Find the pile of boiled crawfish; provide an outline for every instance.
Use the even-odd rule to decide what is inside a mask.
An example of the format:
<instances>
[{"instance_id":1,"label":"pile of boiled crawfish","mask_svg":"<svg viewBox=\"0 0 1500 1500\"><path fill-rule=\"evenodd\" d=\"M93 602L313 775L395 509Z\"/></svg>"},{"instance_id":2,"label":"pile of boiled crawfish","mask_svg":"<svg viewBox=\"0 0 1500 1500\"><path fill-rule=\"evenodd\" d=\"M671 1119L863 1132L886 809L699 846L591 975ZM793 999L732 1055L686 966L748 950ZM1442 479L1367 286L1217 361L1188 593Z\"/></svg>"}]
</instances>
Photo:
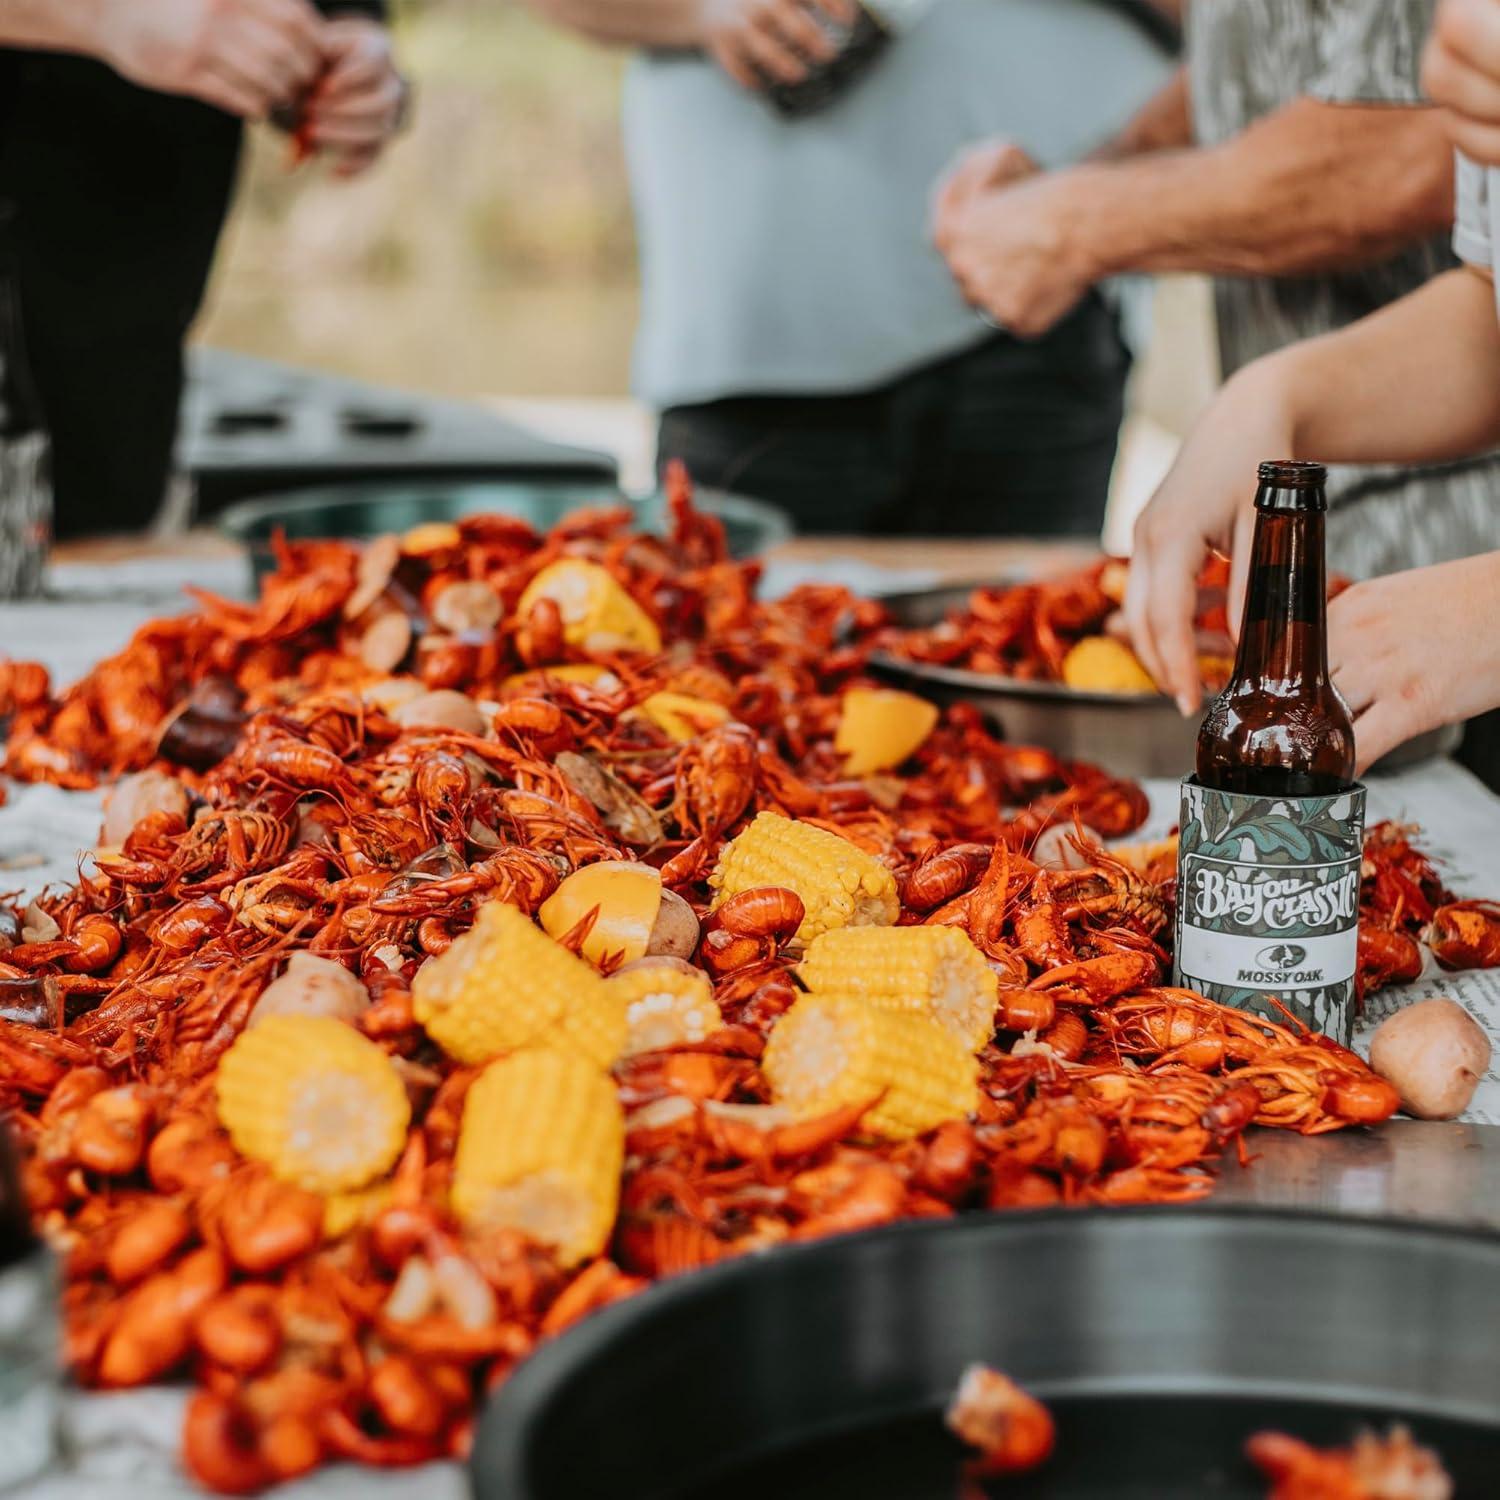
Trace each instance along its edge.
<instances>
[{"instance_id":1,"label":"pile of boiled crawfish","mask_svg":"<svg viewBox=\"0 0 1500 1500\"><path fill-rule=\"evenodd\" d=\"M969 1209L1190 1200L1212 1190L1214 1163L1252 1123L1315 1133L1390 1116L1395 1092L1352 1054L1324 1040L1165 986L1173 868L1170 846L1106 852L1077 830L1118 841L1147 818L1140 786L994 737L976 712L953 706L899 770L851 778L833 744L842 700L885 622L881 608L835 587L802 587L775 603L756 600L757 564L730 561L720 524L696 511L677 474L664 538L635 534L625 508L578 513L545 537L503 516L430 526L370 545L286 542L254 605L198 594L195 612L153 622L80 682L55 697L42 669L20 662L0 668L8 774L80 789L116 779L101 843L72 886L0 913L0 1100L20 1145L36 1222L66 1257L66 1357L82 1383L117 1388L191 1374L183 1458L200 1483L245 1493L337 1458L391 1466L463 1452L476 1402L545 1338L654 1279L777 1243ZM412 1019L412 977L497 898L532 912L580 865L620 858L650 863L704 922L698 954L728 1024L702 1043L626 1058L614 1072L629 1129L621 1205L609 1256L569 1270L514 1231L465 1231L445 1201L465 1092L479 1071L445 1059ZM759 1063L769 1030L798 994L787 924L755 916L736 929L711 913L707 877L727 839L766 808L820 825L874 854L898 876L904 922L961 925L1002 976L1000 1030L982 1056L979 1112L898 1146L861 1136L859 1108L791 1122L771 1108ZM383 1192L344 1213L237 1155L214 1115L215 1070L265 988L300 951L337 961L366 987L357 1027L396 1059L413 1105L408 1144ZM1424 937L1452 966L1500 962L1500 914L1486 903L1455 904L1404 829L1383 825L1368 840L1360 968L1366 988L1415 975ZM566 557L604 567L661 631L660 651L583 651L553 600L517 607L539 570ZM639 706L659 693L715 710L676 734Z\"/></svg>"},{"instance_id":2,"label":"pile of boiled crawfish","mask_svg":"<svg viewBox=\"0 0 1500 1500\"><path fill-rule=\"evenodd\" d=\"M980 674L1021 680L1058 682L1089 691L1136 693L1156 691L1147 672L1122 639L1117 627L1130 567L1126 559L1106 558L1057 578L973 589L964 605L933 626L915 629L887 628L879 633L878 646L892 656L919 663L961 668ZM1209 557L1198 577L1194 624L1201 681L1208 692L1221 691L1230 677L1234 653L1227 610L1229 562L1216 552ZM1330 599L1349 586L1349 580L1337 575L1329 579Z\"/></svg>"}]
</instances>

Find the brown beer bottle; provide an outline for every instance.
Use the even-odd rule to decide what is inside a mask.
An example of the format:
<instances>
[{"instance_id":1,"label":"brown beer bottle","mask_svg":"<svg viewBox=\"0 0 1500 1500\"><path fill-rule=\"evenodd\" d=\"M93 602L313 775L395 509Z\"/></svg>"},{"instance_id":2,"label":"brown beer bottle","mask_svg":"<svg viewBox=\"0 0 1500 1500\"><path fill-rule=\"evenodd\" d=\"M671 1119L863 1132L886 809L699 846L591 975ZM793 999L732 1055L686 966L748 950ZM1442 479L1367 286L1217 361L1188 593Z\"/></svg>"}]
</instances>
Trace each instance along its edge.
<instances>
[{"instance_id":1,"label":"brown beer bottle","mask_svg":"<svg viewBox=\"0 0 1500 1500\"><path fill-rule=\"evenodd\" d=\"M1325 556L1326 468L1316 463L1281 461L1260 464L1257 511L1244 615L1232 679L1207 712L1197 741L1196 774L1199 784L1224 792L1287 797L1313 797L1333 794L1353 784L1355 764L1355 736L1350 712L1332 684L1328 671Z\"/></svg>"}]
</instances>

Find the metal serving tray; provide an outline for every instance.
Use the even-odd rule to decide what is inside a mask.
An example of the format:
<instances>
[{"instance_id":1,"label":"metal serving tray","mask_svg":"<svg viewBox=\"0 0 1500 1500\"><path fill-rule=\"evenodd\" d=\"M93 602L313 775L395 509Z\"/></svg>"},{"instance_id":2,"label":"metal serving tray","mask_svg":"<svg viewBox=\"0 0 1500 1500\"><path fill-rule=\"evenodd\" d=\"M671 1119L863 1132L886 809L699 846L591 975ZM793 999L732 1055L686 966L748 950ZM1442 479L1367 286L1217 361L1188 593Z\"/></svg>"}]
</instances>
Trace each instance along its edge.
<instances>
[{"instance_id":1,"label":"metal serving tray","mask_svg":"<svg viewBox=\"0 0 1500 1500\"><path fill-rule=\"evenodd\" d=\"M1269 1425L1318 1442L1345 1443L1361 1426L1403 1421L1444 1459L1462 1500L1494 1500L1500 1477L1500 1236L1472 1230L1202 1205L1186 1208L1042 1211L914 1223L741 1260L669 1282L596 1316L537 1353L502 1387L483 1416L471 1466L478 1500L765 1500L956 1500L961 1451L942 1429L940 1412L968 1363L984 1360L1021 1381L1052 1406L1060 1427L1056 1454L1043 1470L993 1487L1008 1500L1259 1500L1268 1489L1240 1455L1246 1436Z\"/></svg>"},{"instance_id":2,"label":"metal serving tray","mask_svg":"<svg viewBox=\"0 0 1500 1500\"><path fill-rule=\"evenodd\" d=\"M1099 763L1121 776L1178 778L1192 770L1199 722L1183 718L1170 698L1159 694L1124 694L1075 690L1059 683L1031 681L906 660L884 651L871 656L872 671L942 705L961 700L975 704L1012 742L1039 745L1067 759L1080 759ZM986 584L964 584L881 596L896 623L906 628L925 628L939 623L952 611L963 607L975 587L1015 586L1025 580L988 580ZM1457 746L1461 731L1446 728L1416 738L1379 762L1375 773L1391 771L1449 753Z\"/></svg>"}]
</instances>

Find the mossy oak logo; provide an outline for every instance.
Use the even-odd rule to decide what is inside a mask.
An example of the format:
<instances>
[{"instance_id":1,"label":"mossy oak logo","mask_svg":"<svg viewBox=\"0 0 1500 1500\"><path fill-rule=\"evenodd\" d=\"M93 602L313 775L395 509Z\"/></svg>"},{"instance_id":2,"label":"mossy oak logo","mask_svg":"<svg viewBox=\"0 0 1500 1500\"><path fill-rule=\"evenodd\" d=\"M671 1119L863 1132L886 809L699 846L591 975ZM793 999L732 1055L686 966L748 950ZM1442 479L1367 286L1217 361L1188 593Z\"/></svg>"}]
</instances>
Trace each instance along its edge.
<instances>
[{"instance_id":1,"label":"mossy oak logo","mask_svg":"<svg viewBox=\"0 0 1500 1500\"><path fill-rule=\"evenodd\" d=\"M1330 798L1264 798L1214 792L1190 782L1184 783L1180 839L1176 967L1179 981L1226 1003L1280 1018L1271 996L1310 1025L1346 1042L1351 1020L1356 959L1363 803L1362 788Z\"/></svg>"},{"instance_id":2,"label":"mossy oak logo","mask_svg":"<svg viewBox=\"0 0 1500 1500\"><path fill-rule=\"evenodd\" d=\"M1298 968L1307 958L1308 950L1301 945L1286 943L1273 945L1263 949L1257 955L1257 959L1261 966L1270 970L1284 972Z\"/></svg>"}]
</instances>

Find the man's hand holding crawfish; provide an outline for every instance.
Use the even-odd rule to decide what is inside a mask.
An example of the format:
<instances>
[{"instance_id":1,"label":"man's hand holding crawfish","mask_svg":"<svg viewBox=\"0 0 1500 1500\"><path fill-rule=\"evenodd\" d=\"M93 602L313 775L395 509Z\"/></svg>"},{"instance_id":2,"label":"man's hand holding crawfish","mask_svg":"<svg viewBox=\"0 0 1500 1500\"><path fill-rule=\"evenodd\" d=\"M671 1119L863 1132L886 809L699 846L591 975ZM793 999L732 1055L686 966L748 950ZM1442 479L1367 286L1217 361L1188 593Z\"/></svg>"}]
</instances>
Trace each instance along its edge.
<instances>
[{"instance_id":1,"label":"man's hand holding crawfish","mask_svg":"<svg viewBox=\"0 0 1500 1500\"><path fill-rule=\"evenodd\" d=\"M351 177L371 166L402 127L408 104L409 88L396 67L390 35L384 24L362 15L338 15L322 27L323 68L307 97L298 137L310 150L330 153L336 174Z\"/></svg>"}]
</instances>

